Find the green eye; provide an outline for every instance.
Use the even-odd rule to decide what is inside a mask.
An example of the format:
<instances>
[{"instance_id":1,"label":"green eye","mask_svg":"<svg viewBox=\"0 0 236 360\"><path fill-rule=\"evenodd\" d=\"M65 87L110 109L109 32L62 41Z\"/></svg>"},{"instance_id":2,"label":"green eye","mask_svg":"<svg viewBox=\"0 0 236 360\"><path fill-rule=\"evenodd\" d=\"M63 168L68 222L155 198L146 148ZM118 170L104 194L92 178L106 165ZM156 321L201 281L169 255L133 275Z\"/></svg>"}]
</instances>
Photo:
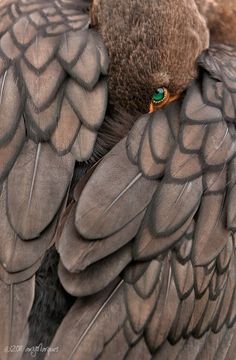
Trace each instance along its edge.
<instances>
[{"instance_id":1,"label":"green eye","mask_svg":"<svg viewBox=\"0 0 236 360\"><path fill-rule=\"evenodd\" d=\"M156 89L152 97L151 102L149 106L149 111L150 113L162 108L171 102L177 100L180 96L180 94L171 95L168 89L164 87L159 87L161 88Z\"/></svg>"},{"instance_id":2,"label":"green eye","mask_svg":"<svg viewBox=\"0 0 236 360\"><path fill-rule=\"evenodd\" d=\"M154 93L152 99L153 103L156 104L157 104L163 101L163 99L164 101L167 95L167 92L165 88L163 86L162 88L158 88Z\"/></svg>"}]
</instances>

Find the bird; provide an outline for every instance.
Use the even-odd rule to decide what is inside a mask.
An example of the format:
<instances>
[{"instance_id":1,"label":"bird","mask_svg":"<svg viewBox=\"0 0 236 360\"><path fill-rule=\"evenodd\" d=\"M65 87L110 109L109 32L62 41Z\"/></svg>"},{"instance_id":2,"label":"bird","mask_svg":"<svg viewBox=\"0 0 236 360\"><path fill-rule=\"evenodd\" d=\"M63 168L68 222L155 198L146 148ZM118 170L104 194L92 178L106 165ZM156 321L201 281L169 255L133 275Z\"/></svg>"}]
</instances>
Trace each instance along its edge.
<instances>
[{"instance_id":1,"label":"bird","mask_svg":"<svg viewBox=\"0 0 236 360\"><path fill-rule=\"evenodd\" d=\"M236 33L228 31L228 25L234 23L234 1L229 1L229 8L221 1L195 0L119 0L2 0L0 7L0 279L0 360L32 359L67 360L179 359L234 360L236 347L236 261L235 257L236 137Z\"/></svg>"}]
</instances>

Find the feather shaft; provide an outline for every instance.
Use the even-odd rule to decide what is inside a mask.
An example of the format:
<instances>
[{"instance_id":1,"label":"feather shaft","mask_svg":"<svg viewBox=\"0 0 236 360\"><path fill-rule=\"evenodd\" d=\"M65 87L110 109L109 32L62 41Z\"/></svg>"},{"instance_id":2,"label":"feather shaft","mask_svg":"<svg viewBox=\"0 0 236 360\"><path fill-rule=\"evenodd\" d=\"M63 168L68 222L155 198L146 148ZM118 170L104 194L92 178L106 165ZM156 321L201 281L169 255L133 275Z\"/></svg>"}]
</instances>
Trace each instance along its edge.
<instances>
[{"instance_id":1,"label":"feather shaft","mask_svg":"<svg viewBox=\"0 0 236 360\"><path fill-rule=\"evenodd\" d=\"M6 70L4 74L2 83L1 87L0 96L0 105L2 104L3 94L5 84L7 75L8 74L8 70Z\"/></svg>"},{"instance_id":2,"label":"feather shaft","mask_svg":"<svg viewBox=\"0 0 236 360\"><path fill-rule=\"evenodd\" d=\"M30 191L29 199L28 204L28 208L30 207L33 193L35 183L39 161L41 150L41 143L39 143L37 149L35 160L35 164L33 174L31 186Z\"/></svg>"},{"instance_id":3,"label":"feather shaft","mask_svg":"<svg viewBox=\"0 0 236 360\"><path fill-rule=\"evenodd\" d=\"M105 308L110 301L117 292L124 282L124 280L121 280L108 298L104 303L95 316L89 324L81 336L79 340L75 346L74 347L70 356L68 360L71 360L73 356L77 350L80 345L83 341L93 326L98 318Z\"/></svg>"}]
</instances>

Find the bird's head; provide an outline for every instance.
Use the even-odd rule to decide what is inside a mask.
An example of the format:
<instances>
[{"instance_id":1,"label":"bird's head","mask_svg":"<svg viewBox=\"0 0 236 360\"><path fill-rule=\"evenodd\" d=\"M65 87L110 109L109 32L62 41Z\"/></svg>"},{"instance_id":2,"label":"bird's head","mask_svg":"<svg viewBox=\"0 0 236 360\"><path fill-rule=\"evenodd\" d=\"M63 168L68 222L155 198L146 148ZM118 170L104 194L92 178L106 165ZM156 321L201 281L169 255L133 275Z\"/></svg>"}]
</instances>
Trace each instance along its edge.
<instances>
[{"instance_id":1,"label":"bird's head","mask_svg":"<svg viewBox=\"0 0 236 360\"><path fill-rule=\"evenodd\" d=\"M197 71L196 60L203 50L209 46L209 34L205 20L200 14L194 0L94 0L91 12L92 23L101 34L108 50L111 62L109 73L109 80L110 102L121 105L130 113L147 112L152 98L154 102L164 98L169 100L173 99L181 93L195 76Z\"/></svg>"}]
</instances>

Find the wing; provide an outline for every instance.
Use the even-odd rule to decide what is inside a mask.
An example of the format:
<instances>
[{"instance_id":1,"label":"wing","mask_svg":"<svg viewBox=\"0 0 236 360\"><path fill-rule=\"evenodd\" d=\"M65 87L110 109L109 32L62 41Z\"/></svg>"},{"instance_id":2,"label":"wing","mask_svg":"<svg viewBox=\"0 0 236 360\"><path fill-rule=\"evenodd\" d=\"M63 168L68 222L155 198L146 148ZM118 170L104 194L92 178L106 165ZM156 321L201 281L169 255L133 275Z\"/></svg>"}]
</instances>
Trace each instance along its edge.
<instances>
[{"instance_id":1,"label":"wing","mask_svg":"<svg viewBox=\"0 0 236 360\"><path fill-rule=\"evenodd\" d=\"M51 347L60 346L62 358L69 359L190 359L233 359L235 350L236 281L235 234L235 216L236 132L235 127L236 95L236 52L232 48L221 46L204 51L199 61L200 69L199 78L190 85L182 99L154 113L141 116L134 125L128 136L115 146L98 164L85 186L81 182L77 186L77 191L57 244L60 255L59 276L64 287L70 294L79 297L60 327ZM50 353L47 358L56 359L55 354Z\"/></svg>"},{"instance_id":2,"label":"wing","mask_svg":"<svg viewBox=\"0 0 236 360\"><path fill-rule=\"evenodd\" d=\"M27 332L27 320L34 297L34 274L39 267L45 252L52 244L56 226L62 209L65 205L76 162L80 163L89 160L93 152L98 131L103 121L107 104L107 88L105 76L108 68L108 56L99 35L89 28L89 18L86 11L89 1L77 1L76 5L69 1L19 1L3 2L0 7L0 184L0 279L1 296L0 307L2 316L0 321L1 335L0 343L1 359L9 359L11 346L24 345L27 334L21 339L22 334ZM20 358L19 351L15 356Z\"/></svg>"}]
</instances>

